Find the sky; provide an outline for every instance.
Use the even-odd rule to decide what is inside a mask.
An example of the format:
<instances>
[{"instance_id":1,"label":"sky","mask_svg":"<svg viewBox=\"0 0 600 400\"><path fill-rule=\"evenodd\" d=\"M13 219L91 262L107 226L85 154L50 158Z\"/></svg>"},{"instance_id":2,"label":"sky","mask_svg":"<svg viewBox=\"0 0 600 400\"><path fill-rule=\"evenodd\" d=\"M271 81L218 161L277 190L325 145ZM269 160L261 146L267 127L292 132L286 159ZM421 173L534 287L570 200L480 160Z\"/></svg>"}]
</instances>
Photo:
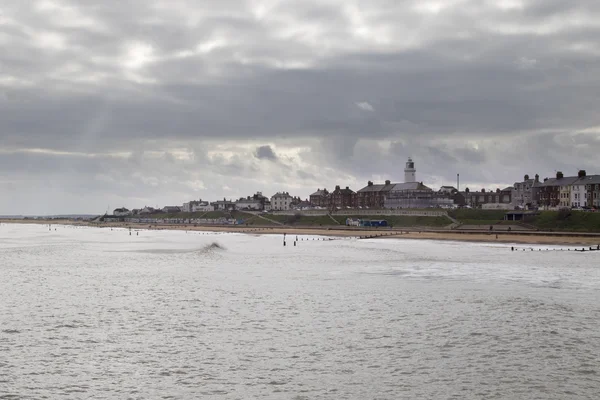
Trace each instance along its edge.
<instances>
[{"instance_id":1,"label":"sky","mask_svg":"<svg viewBox=\"0 0 600 400\"><path fill-rule=\"evenodd\" d=\"M27 214L102 213L113 208L176 205L195 199L212 200L285 191L304 198L319 188L340 186L358 190L370 180L402 182L406 158L415 160L418 180L433 188L454 184L459 173L462 187L476 190L510 186L527 174L550 178L558 171L575 176L580 168L600 175L600 2L593 0L336 0L102 0L3 0L0 4L0 214Z\"/></svg>"}]
</instances>

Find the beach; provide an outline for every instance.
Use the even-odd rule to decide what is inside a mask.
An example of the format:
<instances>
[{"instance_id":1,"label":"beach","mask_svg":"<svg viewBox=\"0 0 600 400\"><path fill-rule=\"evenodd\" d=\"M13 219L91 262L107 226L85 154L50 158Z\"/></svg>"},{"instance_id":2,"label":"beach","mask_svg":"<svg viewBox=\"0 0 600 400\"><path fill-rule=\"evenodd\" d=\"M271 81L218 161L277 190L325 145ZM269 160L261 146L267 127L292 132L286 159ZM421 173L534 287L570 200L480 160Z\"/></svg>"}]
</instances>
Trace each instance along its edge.
<instances>
[{"instance_id":1,"label":"beach","mask_svg":"<svg viewBox=\"0 0 600 400\"><path fill-rule=\"evenodd\" d=\"M86 226L102 228L114 228L138 230L164 230L241 233L255 235L288 235L293 236L312 235L346 237L354 237L364 239L410 239L440 241L482 242L514 244L558 245L573 246L595 246L600 245L600 234L565 232L540 232L532 231L510 232L497 232L491 233L479 231L433 230L425 228L411 227L392 229L363 229L352 227L347 227L273 226L212 225L162 224L114 223L103 223L99 224L82 221L60 220L3 220L2 223L15 223L32 224Z\"/></svg>"}]
</instances>

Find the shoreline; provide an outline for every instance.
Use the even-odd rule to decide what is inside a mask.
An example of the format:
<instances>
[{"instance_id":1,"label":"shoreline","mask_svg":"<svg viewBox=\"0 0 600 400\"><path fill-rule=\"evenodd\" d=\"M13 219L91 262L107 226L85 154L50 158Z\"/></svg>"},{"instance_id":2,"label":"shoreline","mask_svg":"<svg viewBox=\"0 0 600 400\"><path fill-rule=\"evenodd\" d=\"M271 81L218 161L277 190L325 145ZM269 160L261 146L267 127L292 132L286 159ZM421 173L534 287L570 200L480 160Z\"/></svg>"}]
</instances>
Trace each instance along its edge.
<instances>
[{"instance_id":1,"label":"shoreline","mask_svg":"<svg viewBox=\"0 0 600 400\"><path fill-rule=\"evenodd\" d=\"M0 223L16 224L60 225L96 227L101 228L115 228L139 230L167 230L241 233L259 235L305 235L351 237L362 239L411 239L420 240L515 244L550 245L558 245L571 246L575 245L592 246L600 245L600 234L564 232L539 232L535 231L501 232L434 230L423 228L388 229L384 230L370 229L319 227L263 226L215 225L192 226L186 225L157 225L133 223L109 223L97 224L79 221L61 220L0 220Z\"/></svg>"}]
</instances>

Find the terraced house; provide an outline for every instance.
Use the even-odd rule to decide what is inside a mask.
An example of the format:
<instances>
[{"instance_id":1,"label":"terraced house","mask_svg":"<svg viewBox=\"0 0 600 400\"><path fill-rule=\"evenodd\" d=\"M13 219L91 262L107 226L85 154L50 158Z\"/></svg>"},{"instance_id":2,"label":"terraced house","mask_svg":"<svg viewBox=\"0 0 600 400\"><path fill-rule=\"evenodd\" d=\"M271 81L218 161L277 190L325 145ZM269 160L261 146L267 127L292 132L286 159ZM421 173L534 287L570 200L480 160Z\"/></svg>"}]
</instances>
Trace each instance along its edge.
<instances>
[{"instance_id":1,"label":"terraced house","mask_svg":"<svg viewBox=\"0 0 600 400\"><path fill-rule=\"evenodd\" d=\"M392 184L390 180L386 180L384 184L375 184L369 180L367 186L357 191L357 203L358 207L365 208L384 208L385 204L385 200L390 191L394 188L395 184Z\"/></svg>"},{"instance_id":2,"label":"terraced house","mask_svg":"<svg viewBox=\"0 0 600 400\"><path fill-rule=\"evenodd\" d=\"M511 197L512 197L512 203L514 206L525 207L532 207L538 204L539 200L539 185L540 187L539 175L536 174L534 179L530 179L529 175L525 175L523 182L515 182L513 186Z\"/></svg>"},{"instance_id":3,"label":"terraced house","mask_svg":"<svg viewBox=\"0 0 600 400\"><path fill-rule=\"evenodd\" d=\"M581 179L581 181L585 186L587 201L587 207L600 208L600 175L590 175L592 176L587 176Z\"/></svg>"},{"instance_id":4,"label":"terraced house","mask_svg":"<svg viewBox=\"0 0 600 400\"><path fill-rule=\"evenodd\" d=\"M571 193L572 185L581 177L575 176L565 178L563 173L559 171L556 175L556 178L545 178L543 182L539 185L540 206L547 209L566 207L571 207Z\"/></svg>"},{"instance_id":5,"label":"terraced house","mask_svg":"<svg viewBox=\"0 0 600 400\"><path fill-rule=\"evenodd\" d=\"M329 193L326 188L322 189L319 188L318 190L310 195L309 198L310 203L314 206L323 207L328 207L329 203Z\"/></svg>"},{"instance_id":6,"label":"terraced house","mask_svg":"<svg viewBox=\"0 0 600 400\"><path fill-rule=\"evenodd\" d=\"M351 190L347 185L345 189L341 189L338 184L330 195L330 203L331 207L339 209L346 208L355 208L357 205L357 196L355 192Z\"/></svg>"},{"instance_id":7,"label":"terraced house","mask_svg":"<svg viewBox=\"0 0 600 400\"><path fill-rule=\"evenodd\" d=\"M588 186L586 183L586 178L587 178L585 169L578 172L578 179L571 185L569 185L570 195L570 207L588 207L587 194Z\"/></svg>"}]
</instances>

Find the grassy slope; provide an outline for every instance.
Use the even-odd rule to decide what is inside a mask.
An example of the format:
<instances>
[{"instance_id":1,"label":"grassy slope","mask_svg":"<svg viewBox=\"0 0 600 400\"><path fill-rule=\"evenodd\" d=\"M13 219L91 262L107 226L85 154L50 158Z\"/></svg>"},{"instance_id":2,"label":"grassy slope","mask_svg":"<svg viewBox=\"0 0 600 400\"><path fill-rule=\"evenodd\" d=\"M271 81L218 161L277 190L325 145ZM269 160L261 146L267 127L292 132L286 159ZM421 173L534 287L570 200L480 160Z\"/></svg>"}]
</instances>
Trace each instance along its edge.
<instances>
[{"instance_id":1,"label":"grassy slope","mask_svg":"<svg viewBox=\"0 0 600 400\"><path fill-rule=\"evenodd\" d=\"M600 232L600 213L593 213L574 211L565 212L545 211L538 216L529 218L525 222L545 231ZM443 227L448 225L452 222L446 217L390 216L333 216L341 225L345 225L346 218L379 220L384 219L391 225L395 227L409 227L413 226L426 227ZM205 218L209 219L226 217L244 220L249 225L275 226L276 225L264 219L242 212L236 211L230 212L214 211L210 212L163 214L156 214L151 216L158 219L169 218L185 219L192 218ZM451 216L466 225L488 225L502 223L506 211L497 210L458 209L448 211ZM286 225L303 226L333 226L336 224L327 216L302 216L302 217L266 214L265 217L282 223Z\"/></svg>"},{"instance_id":2,"label":"grassy slope","mask_svg":"<svg viewBox=\"0 0 600 400\"><path fill-rule=\"evenodd\" d=\"M460 222L468 223L464 221L469 221L469 224L474 221L486 221L482 223L487 224L498 221L503 220L506 211L502 210L491 210L469 209L457 209L453 210L449 210L448 213L450 216L456 219Z\"/></svg>"},{"instance_id":3,"label":"grassy slope","mask_svg":"<svg viewBox=\"0 0 600 400\"><path fill-rule=\"evenodd\" d=\"M391 225L395 227L408 227L412 226L427 227L443 227L452 223L447 217L395 216L386 216L376 215L374 216L334 216L334 218L341 225L345 225L346 218L378 220L385 220ZM188 213L166 214L156 214L151 217L158 219L175 218L179 219L198 218L220 218L224 217L242 220L248 225L273 226L277 225L265 219L242 212L236 211L228 213L217 211L205 213ZM337 226L329 216L309 216L277 215L265 214L266 218L291 226Z\"/></svg>"},{"instance_id":4,"label":"grassy slope","mask_svg":"<svg viewBox=\"0 0 600 400\"><path fill-rule=\"evenodd\" d=\"M562 231L585 232L600 232L600 213L595 213L575 211L562 212L544 211L537 216L532 218L528 218L525 222L535 226L541 230L548 231Z\"/></svg>"}]
</instances>

